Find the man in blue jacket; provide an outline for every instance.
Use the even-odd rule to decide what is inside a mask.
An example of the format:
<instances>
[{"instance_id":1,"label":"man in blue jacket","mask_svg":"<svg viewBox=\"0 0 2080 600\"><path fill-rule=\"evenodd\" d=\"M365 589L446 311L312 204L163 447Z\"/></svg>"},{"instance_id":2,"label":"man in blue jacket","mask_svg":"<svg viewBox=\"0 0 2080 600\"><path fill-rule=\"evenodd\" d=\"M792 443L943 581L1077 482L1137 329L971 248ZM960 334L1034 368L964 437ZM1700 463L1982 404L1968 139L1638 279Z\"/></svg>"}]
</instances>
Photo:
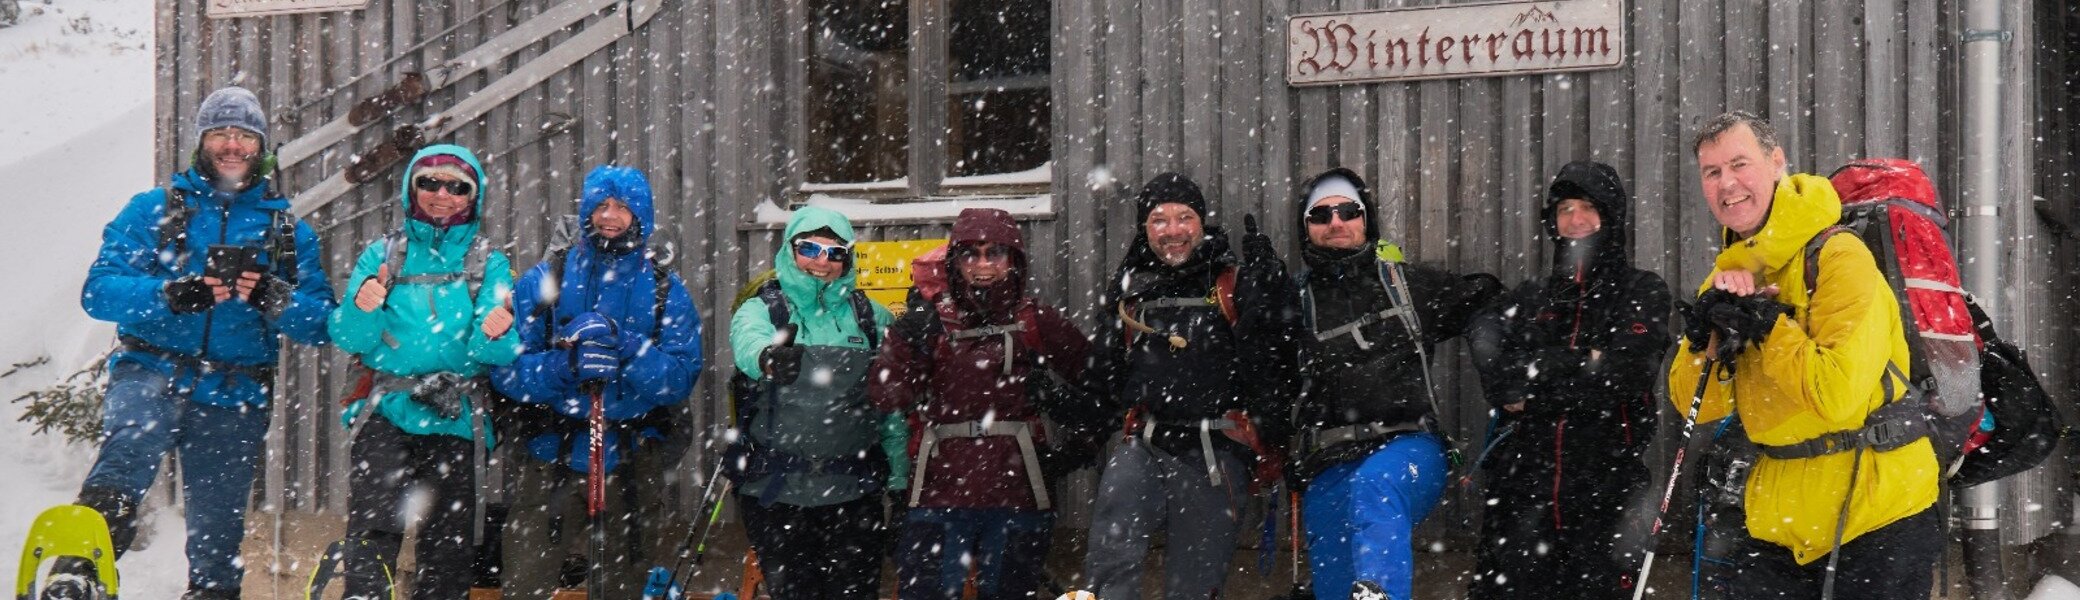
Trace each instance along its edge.
<instances>
[{"instance_id":1,"label":"man in blue jacket","mask_svg":"<svg viewBox=\"0 0 2080 600\"><path fill-rule=\"evenodd\" d=\"M608 424L602 459L606 480L606 587L611 597L636 597L652 556L645 556L638 528L659 526L658 520L637 517L631 492L656 492L654 481L631 489L632 480L681 458L658 448L668 435L691 435L670 431L671 411L691 393L703 364L700 317L682 280L659 263L647 244L655 223L650 185L641 171L630 167L600 166L587 175L579 205L580 237L570 248L553 250L544 262L523 275L515 285L514 314L520 315L521 357L493 373L494 387L539 417L505 432L533 458L519 460L504 538L504 593L518 600L546 598L556 586L561 566L586 553L585 475L589 475L588 421L592 388L600 391Z\"/></svg>"},{"instance_id":2,"label":"man in blue jacket","mask_svg":"<svg viewBox=\"0 0 2080 600\"><path fill-rule=\"evenodd\" d=\"M263 167L267 120L254 93L230 86L210 94L201 105L196 126L199 136L191 168L174 176L168 186L137 194L104 230L102 247L83 288L82 305L91 317L116 323L121 344L109 359L102 448L77 500L106 517L119 556L135 537L137 506L167 452L176 451L185 499L190 600L238 599L243 571L236 565L248 498L266 430L280 334L312 346L328 343L325 319L335 306L315 231L288 213L289 202L274 189Z\"/></svg>"}]
</instances>

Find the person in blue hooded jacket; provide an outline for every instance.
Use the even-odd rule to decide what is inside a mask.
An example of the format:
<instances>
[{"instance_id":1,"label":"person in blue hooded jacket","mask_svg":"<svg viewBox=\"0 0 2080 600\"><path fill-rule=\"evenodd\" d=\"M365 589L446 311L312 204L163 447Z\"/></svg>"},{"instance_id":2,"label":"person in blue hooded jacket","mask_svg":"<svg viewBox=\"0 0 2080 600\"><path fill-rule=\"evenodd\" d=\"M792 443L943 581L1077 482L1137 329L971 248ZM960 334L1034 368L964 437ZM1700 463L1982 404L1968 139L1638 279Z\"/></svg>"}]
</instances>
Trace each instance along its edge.
<instances>
[{"instance_id":1,"label":"person in blue hooded jacket","mask_svg":"<svg viewBox=\"0 0 2080 600\"><path fill-rule=\"evenodd\" d=\"M504 536L504 591L510 599L546 598L556 586L563 565L582 563L587 538L584 476L590 476L587 421L593 388L601 395L608 426L601 458L607 478L607 588L614 597L633 597L642 590L644 572L655 557L642 548L641 528L659 526L655 519L637 516L638 507L657 504L642 497L659 491L660 485L643 479L679 459L663 441L674 432L667 416L690 395L702 366L701 321L684 281L659 264L648 243L656 225L649 182L640 170L623 166L599 166L586 176L579 207L579 239L569 248L556 250L516 282L513 306L522 354L509 365L493 371L496 390L540 415L542 422L510 433L524 451L509 487L514 493Z\"/></svg>"},{"instance_id":2,"label":"person in blue hooded jacket","mask_svg":"<svg viewBox=\"0 0 2080 600\"><path fill-rule=\"evenodd\" d=\"M236 563L244 530L244 514L266 431L280 335L313 346L329 342L324 320L334 304L315 230L288 214L289 202L275 189L263 166L267 120L254 93L230 86L210 94L201 105L195 126L199 134L191 168L173 176L168 186L136 195L104 229L102 245L84 286L81 305L91 317L116 323L120 345L109 358L100 452L77 500L106 517L118 556L134 541L137 507L168 451L177 452L186 511L189 600L237 599L243 571ZM237 246L244 252L225 252L226 264L206 265L212 246ZM235 264L228 257L243 253L257 258Z\"/></svg>"},{"instance_id":3,"label":"person in blue hooded jacket","mask_svg":"<svg viewBox=\"0 0 2080 600\"><path fill-rule=\"evenodd\" d=\"M505 305L513 278L509 260L480 235L485 177L477 157L461 146L437 145L423 149L413 158L400 190L406 218L401 229L369 244L360 254L345 287L352 292L331 315L328 328L336 345L369 369L371 393L346 408L341 417L351 434L345 598L385 598L405 531L401 501L414 484L429 488L431 500L416 539L416 578L412 598L423 600L462 598L471 585L478 488L494 438L485 416L486 391L478 381L491 366L510 364L521 351L510 308Z\"/></svg>"}]
</instances>

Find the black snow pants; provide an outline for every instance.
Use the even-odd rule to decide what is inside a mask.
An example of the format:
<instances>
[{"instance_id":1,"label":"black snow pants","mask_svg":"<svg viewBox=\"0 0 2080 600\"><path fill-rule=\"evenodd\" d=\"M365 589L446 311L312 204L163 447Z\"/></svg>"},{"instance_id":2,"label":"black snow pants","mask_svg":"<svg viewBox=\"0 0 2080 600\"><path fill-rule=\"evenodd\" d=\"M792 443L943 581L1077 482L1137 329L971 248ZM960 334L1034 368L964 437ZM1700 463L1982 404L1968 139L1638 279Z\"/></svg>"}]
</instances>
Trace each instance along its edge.
<instances>
[{"instance_id":1,"label":"black snow pants","mask_svg":"<svg viewBox=\"0 0 2080 600\"><path fill-rule=\"evenodd\" d=\"M1606 439L1567 439L1583 431L1565 427L1565 421L1527 420L1496 450L1493 462L1484 466L1487 480L1476 576L1469 586L1469 596L1477 600L1495 600L1532 597L1562 599L1629 599L1644 549L1645 524L1638 522L1641 495L1647 491L1648 470L1629 445Z\"/></svg>"},{"instance_id":2,"label":"black snow pants","mask_svg":"<svg viewBox=\"0 0 2080 600\"><path fill-rule=\"evenodd\" d=\"M1842 545L1834 589L1836 600L1928 600L1932 590L1934 565L1946 541L1935 507L1865 534ZM1736 554L1731 597L1740 600L1797 600L1820 599L1829 560L1824 556L1808 565L1798 565L1789 549L1770 543L1750 538Z\"/></svg>"},{"instance_id":3,"label":"black snow pants","mask_svg":"<svg viewBox=\"0 0 2080 600\"><path fill-rule=\"evenodd\" d=\"M739 495L735 500L773 600L873 600L879 592L882 560L887 536L883 523L883 503L877 494L834 505L807 507L778 503L762 508L754 496Z\"/></svg>"},{"instance_id":4,"label":"black snow pants","mask_svg":"<svg viewBox=\"0 0 2080 600\"><path fill-rule=\"evenodd\" d=\"M418 519L412 597L416 600L450 600L467 596L472 577L475 547L473 533L475 490L470 440L444 435L408 435L381 416L371 416L349 450L351 459L348 537L363 543L350 543L346 560L345 597L385 598L386 573L395 573L407 523L411 520L405 500L415 488L423 488L430 497L424 519Z\"/></svg>"}]
</instances>

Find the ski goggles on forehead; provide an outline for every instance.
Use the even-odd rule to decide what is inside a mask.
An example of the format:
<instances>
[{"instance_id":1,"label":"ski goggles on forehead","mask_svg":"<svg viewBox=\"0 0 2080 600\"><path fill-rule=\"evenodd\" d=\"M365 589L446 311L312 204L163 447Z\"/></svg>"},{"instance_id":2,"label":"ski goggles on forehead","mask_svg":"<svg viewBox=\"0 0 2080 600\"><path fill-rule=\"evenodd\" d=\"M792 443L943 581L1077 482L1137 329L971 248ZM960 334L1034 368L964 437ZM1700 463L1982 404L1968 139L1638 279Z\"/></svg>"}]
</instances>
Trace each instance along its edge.
<instances>
[{"instance_id":1,"label":"ski goggles on forehead","mask_svg":"<svg viewBox=\"0 0 2080 600\"><path fill-rule=\"evenodd\" d=\"M428 176L423 176L414 179L414 187L420 191L431 192L437 192L445 190L448 194L459 196L470 196L474 190L474 186L469 182L457 180L446 180Z\"/></svg>"},{"instance_id":2,"label":"ski goggles on forehead","mask_svg":"<svg viewBox=\"0 0 2080 600\"><path fill-rule=\"evenodd\" d=\"M824 258L834 262L844 262L849 260L852 253L850 247L846 245L828 245L810 240L804 239L794 241L794 250L797 255L808 259Z\"/></svg>"},{"instance_id":3,"label":"ski goggles on forehead","mask_svg":"<svg viewBox=\"0 0 2080 600\"><path fill-rule=\"evenodd\" d=\"M1364 206L1356 201L1333 205L1318 205L1308 210L1305 218L1308 223L1321 225L1332 223L1332 218L1347 221L1357 220L1365 214Z\"/></svg>"}]
</instances>

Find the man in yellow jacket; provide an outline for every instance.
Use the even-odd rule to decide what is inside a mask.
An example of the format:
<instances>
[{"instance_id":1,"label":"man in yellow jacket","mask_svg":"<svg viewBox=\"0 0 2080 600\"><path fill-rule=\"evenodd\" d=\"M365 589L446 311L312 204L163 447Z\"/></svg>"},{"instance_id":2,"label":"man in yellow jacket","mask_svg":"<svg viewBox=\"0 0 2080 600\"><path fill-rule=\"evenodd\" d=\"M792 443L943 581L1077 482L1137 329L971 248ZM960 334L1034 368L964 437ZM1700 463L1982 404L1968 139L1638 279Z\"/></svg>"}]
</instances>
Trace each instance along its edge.
<instances>
[{"instance_id":1,"label":"man in yellow jacket","mask_svg":"<svg viewBox=\"0 0 2080 600\"><path fill-rule=\"evenodd\" d=\"M1898 306L1868 247L1854 235L1819 236L1837 224L1842 205L1826 178L1787 174L1785 158L1767 121L1737 111L1709 120L1697 138L1695 149L1708 210L1723 227L1725 244L1700 292L1669 377L1670 397L1679 410L1692 410L1693 393L1701 389L1700 422L1735 414L1764 453L1752 470L1744 497L1751 542L1736 555L1735 598L1929 598L1932 569L1942 543L1935 509L1939 468L1924 430L1914 427L1922 399L1909 391L1909 358ZM1818 239L1817 267L1808 263L1808 243Z\"/></svg>"}]
</instances>

